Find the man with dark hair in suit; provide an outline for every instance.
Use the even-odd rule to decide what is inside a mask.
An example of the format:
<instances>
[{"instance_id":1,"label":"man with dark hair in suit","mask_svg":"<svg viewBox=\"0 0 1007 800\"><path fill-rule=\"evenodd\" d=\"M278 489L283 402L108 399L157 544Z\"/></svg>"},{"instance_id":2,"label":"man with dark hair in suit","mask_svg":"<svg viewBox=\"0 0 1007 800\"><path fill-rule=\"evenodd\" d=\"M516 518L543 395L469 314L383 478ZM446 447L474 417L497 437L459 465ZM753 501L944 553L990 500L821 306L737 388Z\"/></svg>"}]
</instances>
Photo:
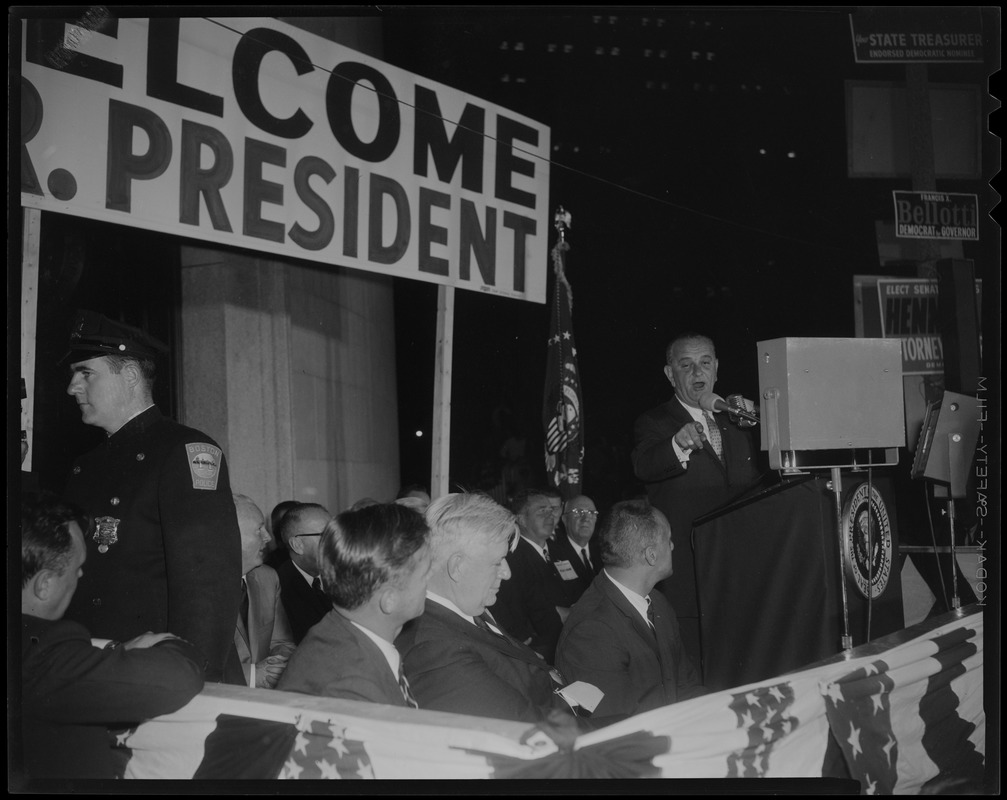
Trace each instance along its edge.
<instances>
[{"instance_id":1,"label":"man with dark hair in suit","mask_svg":"<svg viewBox=\"0 0 1007 800\"><path fill-rule=\"evenodd\" d=\"M691 537L694 519L723 505L758 482L757 444L750 431L728 423L723 413L714 418L703 410L701 400L712 393L717 379L718 362L713 342L706 335L686 333L673 340L667 347L664 372L674 390L674 397L669 401L642 414L636 421L634 431L635 444L631 457L636 477L645 483L651 503L665 514L671 525L678 566L674 580L664 581L660 586L679 616L684 647L696 664L701 663L697 586Z\"/></svg>"},{"instance_id":2,"label":"man with dark hair in suit","mask_svg":"<svg viewBox=\"0 0 1007 800\"><path fill-rule=\"evenodd\" d=\"M203 689L202 653L193 645L169 633L143 633L123 643L92 640L88 630L76 623L62 618L89 560L82 532L88 525L79 510L47 496L23 502L21 511L22 595L21 635L22 642L20 722L15 712L13 731L22 730L23 768L29 778L87 778L110 779L121 777L125 759L116 758L110 726L122 726L178 710Z\"/></svg>"},{"instance_id":3,"label":"man with dark hair in suit","mask_svg":"<svg viewBox=\"0 0 1007 800\"><path fill-rule=\"evenodd\" d=\"M402 669L402 660L394 642L404 624L422 613L430 567L429 530L423 517L414 510L394 502L345 511L327 524L319 546L322 585L334 608L310 630L295 652L277 688L282 690L393 705L418 707Z\"/></svg>"},{"instance_id":4,"label":"man with dark hair in suit","mask_svg":"<svg viewBox=\"0 0 1007 800\"><path fill-rule=\"evenodd\" d=\"M651 592L659 580L669 578L673 572L671 530L664 515L645 501L634 500L615 504L605 522L599 538L604 567L567 618L557 651L557 664L568 679L585 681L599 687L605 694L594 713L594 719L615 720L703 694L697 671L683 649L675 613L661 592Z\"/></svg>"},{"instance_id":5,"label":"man with dark hair in suit","mask_svg":"<svg viewBox=\"0 0 1007 800\"><path fill-rule=\"evenodd\" d=\"M286 511L279 523L277 533L290 557L276 568L281 588L281 597L291 628L295 643L299 644L312 626L318 623L332 608L332 603L321 587L319 556L319 543L325 529L332 516L323 506L313 503L298 503Z\"/></svg>"},{"instance_id":6,"label":"man with dark hair in suit","mask_svg":"<svg viewBox=\"0 0 1007 800\"><path fill-rule=\"evenodd\" d=\"M511 576L506 557L518 533L514 515L487 496L478 494L448 494L433 501L426 515L431 530L432 570L423 614L405 626L397 642L405 660L406 673L422 708L534 723L556 720L556 714L575 723L569 707L554 691L563 685L562 676L534 651L510 635L486 610L493 604L501 584Z\"/></svg>"},{"instance_id":7,"label":"man with dark hair in suit","mask_svg":"<svg viewBox=\"0 0 1007 800\"><path fill-rule=\"evenodd\" d=\"M570 608L577 602L591 583L602 565L594 532L598 517L598 512L593 501L588 496L580 495L570 499L564 504L562 524L554 537L547 543L552 561L562 581L563 605Z\"/></svg>"},{"instance_id":8,"label":"man with dark hair in suit","mask_svg":"<svg viewBox=\"0 0 1007 800\"><path fill-rule=\"evenodd\" d=\"M562 579L551 559L548 543L555 534L562 507L561 497L556 490L531 488L519 492L512 501L511 509L515 516L520 534L515 549L506 557L511 577L500 587L497 599L490 610L507 632L529 646L549 664L554 662L556 646L565 616L569 610Z\"/></svg>"},{"instance_id":9,"label":"man with dark hair in suit","mask_svg":"<svg viewBox=\"0 0 1007 800\"><path fill-rule=\"evenodd\" d=\"M271 537L266 529L264 516L256 504L246 496L235 493L234 500L242 544L242 601L233 634L234 647L225 671L225 681L260 688L274 688L295 646L292 633L281 601L279 581L275 570L263 563L265 549Z\"/></svg>"}]
</instances>

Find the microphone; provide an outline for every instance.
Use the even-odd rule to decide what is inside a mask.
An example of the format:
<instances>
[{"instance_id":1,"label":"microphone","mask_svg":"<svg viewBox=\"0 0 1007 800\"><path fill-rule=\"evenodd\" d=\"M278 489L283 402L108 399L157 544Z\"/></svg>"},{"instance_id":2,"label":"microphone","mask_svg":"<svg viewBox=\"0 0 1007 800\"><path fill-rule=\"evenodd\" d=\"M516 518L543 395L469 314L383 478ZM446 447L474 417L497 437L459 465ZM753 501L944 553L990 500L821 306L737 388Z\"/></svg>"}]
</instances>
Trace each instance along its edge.
<instances>
[{"instance_id":1,"label":"microphone","mask_svg":"<svg viewBox=\"0 0 1007 800\"><path fill-rule=\"evenodd\" d=\"M744 407L744 399L739 395L731 395L732 403L729 403L717 394L711 393L700 398L700 406L705 410L712 413L727 412L735 421L741 420L753 425L759 422L758 415Z\"/></svg>"}]
</instances>

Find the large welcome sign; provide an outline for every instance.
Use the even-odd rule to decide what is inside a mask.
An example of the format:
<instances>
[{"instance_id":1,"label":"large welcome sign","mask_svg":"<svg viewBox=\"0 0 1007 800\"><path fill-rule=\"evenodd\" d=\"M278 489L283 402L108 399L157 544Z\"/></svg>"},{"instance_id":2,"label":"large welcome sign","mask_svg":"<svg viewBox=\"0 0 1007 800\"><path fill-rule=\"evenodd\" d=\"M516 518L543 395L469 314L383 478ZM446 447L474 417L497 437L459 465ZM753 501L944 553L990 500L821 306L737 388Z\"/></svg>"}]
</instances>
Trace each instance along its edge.
<instances>
[{"instance_id":1,"label":"large welcome sign","mask_svg":"<svg viewBox=\"0 0 1007 800\"><path fill-rule=\"evenodd\" d=\"M21 184L22 205L313 261L350 267L539 302L545 302L548 227L549 129L527 118L272 19L116 19L98 6L78 20L30 20L23 22Z\"/></svg>"}]
</instances>

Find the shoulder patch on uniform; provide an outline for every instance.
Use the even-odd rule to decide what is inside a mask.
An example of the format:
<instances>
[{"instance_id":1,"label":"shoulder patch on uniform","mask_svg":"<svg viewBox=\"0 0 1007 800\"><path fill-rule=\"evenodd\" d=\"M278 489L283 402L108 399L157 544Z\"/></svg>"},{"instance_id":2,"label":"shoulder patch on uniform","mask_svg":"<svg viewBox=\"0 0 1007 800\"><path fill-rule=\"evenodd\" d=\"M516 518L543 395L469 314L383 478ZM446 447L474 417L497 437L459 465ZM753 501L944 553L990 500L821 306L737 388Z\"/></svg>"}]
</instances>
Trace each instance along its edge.
<instances>
[{"instance_id":1,"label":"shoulder patch on uniform","mask_svg":"<svg viewBox=\"0 0 1007 800\"><path fill-rule=\"evenodd\" d=\"M222 452L220 448L208 443L186 443L186 452L194 489L216 490L219 476L222 457Z\"/></svg>"}]
</instances>

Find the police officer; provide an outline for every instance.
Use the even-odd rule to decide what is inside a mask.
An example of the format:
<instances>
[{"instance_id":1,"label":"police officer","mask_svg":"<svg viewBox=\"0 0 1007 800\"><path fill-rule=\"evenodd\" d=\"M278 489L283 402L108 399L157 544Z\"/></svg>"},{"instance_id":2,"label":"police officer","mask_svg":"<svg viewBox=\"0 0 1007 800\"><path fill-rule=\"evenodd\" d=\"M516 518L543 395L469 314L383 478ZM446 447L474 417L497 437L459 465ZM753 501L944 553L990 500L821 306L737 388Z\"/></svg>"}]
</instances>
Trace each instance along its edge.
<instances>
[{"instance_id":1,"label":"police officer","mask_svg":"<svg viewBox=\"0 0 1007 800\"><path fill-rule=\"evenodd\" d=\"M67 392L78 403L84 423L104 429L108 439L75 462L65 493L66 499L85 510L93 520L87 535L87 566L65 617L83 624L94 636L123 642L147 631L171 632L197 646L205 658L206 680L220 681L232 640L240 599L241 571L240 537L227 467L220 447L209 436L164 417L151 400L156 361L168 348L146 333L90 311L80 311L74 322L67 357L72 373Z\"/></svg>"}]
</instances>

